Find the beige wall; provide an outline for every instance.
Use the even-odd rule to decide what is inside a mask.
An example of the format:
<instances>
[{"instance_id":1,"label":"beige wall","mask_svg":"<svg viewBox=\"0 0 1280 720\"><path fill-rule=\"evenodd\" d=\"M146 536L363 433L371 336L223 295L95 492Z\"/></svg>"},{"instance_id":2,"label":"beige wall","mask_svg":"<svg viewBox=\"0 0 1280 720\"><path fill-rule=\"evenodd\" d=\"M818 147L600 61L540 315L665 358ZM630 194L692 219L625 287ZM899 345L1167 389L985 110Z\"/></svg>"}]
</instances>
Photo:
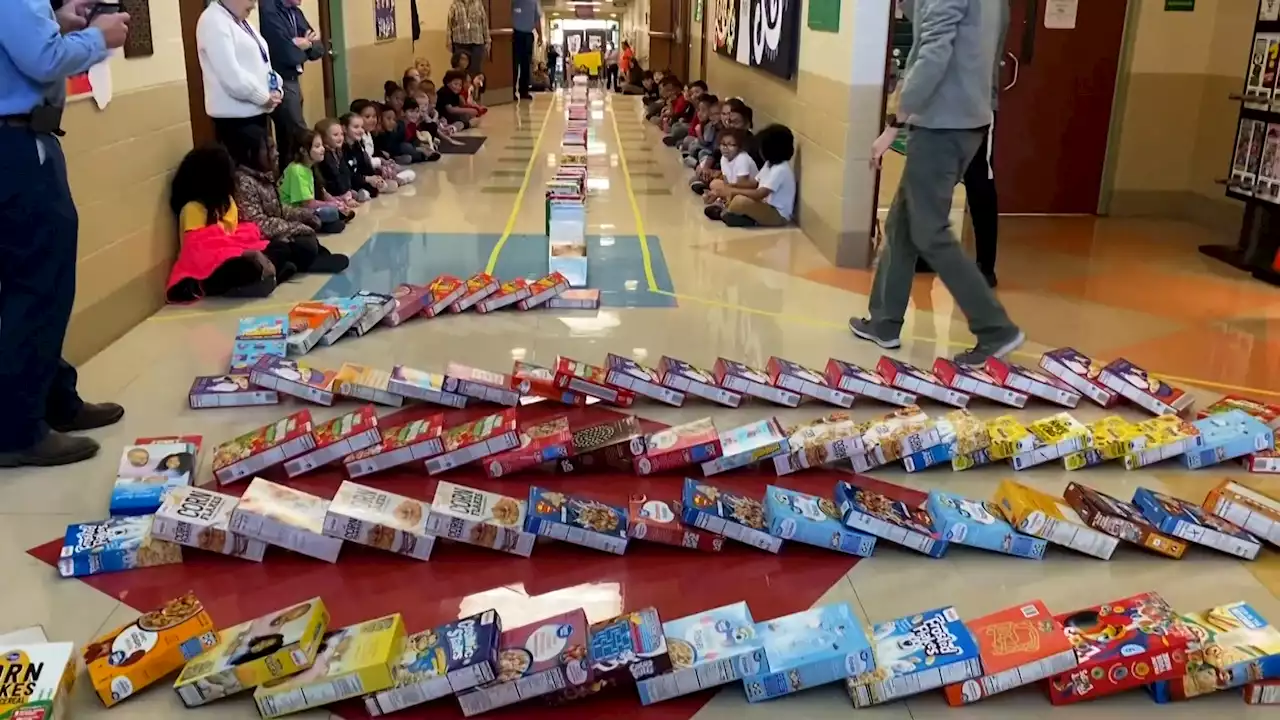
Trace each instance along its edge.
<instances>
[{"instance_id":1,"label":"beige wall","mask_svg":"<svg viewBox=\"0 0 1280 720\"><path fill-rule=\"evenodd\" d=\"M414 57L426 59L432 65L432 79L438 84L444 74L450 67L450 53L447 47L447 22L450 0L418 0L421 37L414 47Z\"/></svg>"},{"instance_id":2,"label":"beige wall","mask_svg":"<svg viewBox=\"0 0 1280 720\"><path fill-rule=\"evenodd\" d=\"M414 58L411 27L411 9L408 0L396 2L398 39L381 43L375 42L374 12L372 3L367 0L347 0L342 4L346 45L346 60L351 98L381 99L383 95L383 83L388 80L400 81L404 70L412 64ZM419 5L420 15L425 14L425 3ZM434 74L442 74L433 61ZM428 0L433 3L445 0Z\"/></svg>"}]
</instances>

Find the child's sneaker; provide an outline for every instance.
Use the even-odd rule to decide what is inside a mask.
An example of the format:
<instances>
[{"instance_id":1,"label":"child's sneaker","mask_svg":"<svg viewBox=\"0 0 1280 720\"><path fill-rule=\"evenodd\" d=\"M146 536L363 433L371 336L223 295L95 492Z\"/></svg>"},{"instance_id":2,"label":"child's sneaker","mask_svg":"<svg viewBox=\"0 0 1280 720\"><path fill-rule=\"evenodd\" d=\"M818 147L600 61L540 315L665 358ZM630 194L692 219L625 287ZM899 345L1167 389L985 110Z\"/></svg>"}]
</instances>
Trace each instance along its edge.
<instances>
[{"instance_id":1,"label":"child's sneaker","mask_svg":"<svg viewBox=\"0 0 1280 720\"><path fill-rule=\"evenodd\" d=\"M720 221L724 212L724 206L718 203L716 204L709 205L704 208L704 215L711 220Z\"/></svg>"},{"instance_id":2,"label":"child's sneaker","mask_svg":"<svg viewBox=\"0 0 1280 720\"><path fill-rule=\"evenodd\" d=\"M707 183L700 181L695 181L690 184L690 188L694 194L700 196L704 194L709 188Z\"/></svg>"}]
</instances>

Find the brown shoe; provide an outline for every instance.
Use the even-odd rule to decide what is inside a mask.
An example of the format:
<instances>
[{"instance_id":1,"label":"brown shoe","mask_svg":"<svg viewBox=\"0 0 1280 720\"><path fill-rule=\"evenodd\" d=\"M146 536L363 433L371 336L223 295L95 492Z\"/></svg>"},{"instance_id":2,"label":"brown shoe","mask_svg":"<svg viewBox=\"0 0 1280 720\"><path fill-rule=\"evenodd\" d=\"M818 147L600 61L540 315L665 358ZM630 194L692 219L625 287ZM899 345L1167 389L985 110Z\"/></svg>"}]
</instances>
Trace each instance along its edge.
<instances>
[{"instance_id":1,"label":"brown shoe","mask_svg":"<svg viewBox=\"0 0 1280 720\"><path fill-rule=\"evenodd\" d=\"M93 430L111 425L121 420L125 412L122 406L112 403L85 403L76 416L68 422L58 424L50 423L50 427L56 431L62 433Z\"/></svg>"},{"instance_id":2,"label":"brown shoe","mask_svg":"<svg viewBox=\"0 0 1280 720\"><path fill-rule=\"evenodd\" d=\"M66 435L52 430L39 442L26 450L8 453L0 453L0 468L30 466L45 467L66 465L87 460L95 456L99 450L99 444L90 438Z\"/></svg>"}]
</instances>

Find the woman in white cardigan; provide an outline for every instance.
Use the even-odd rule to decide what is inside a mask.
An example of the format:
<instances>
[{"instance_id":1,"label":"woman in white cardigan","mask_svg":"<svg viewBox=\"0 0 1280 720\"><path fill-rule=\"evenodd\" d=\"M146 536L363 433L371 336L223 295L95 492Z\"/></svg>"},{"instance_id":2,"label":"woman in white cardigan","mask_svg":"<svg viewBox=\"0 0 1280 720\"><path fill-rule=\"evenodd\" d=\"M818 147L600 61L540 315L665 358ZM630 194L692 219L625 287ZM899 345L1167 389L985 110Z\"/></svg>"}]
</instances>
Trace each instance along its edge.
<instances>
[{"instance_id":1,"label":"woman in white cardigan","mask_svg":"<svg viewBox=\"0 0 1280 720\"><path fill-rule=\"evenodd\" d=\"M272 70L267 43L247 19L258 0L213 0L198 19L196 33L198 56L202 72L206 113L213 119L217 139L226 145L246 127L253 126L268 130L269 114L281 103L283 85L280 76Z\"/></svg>"}]
</instances>

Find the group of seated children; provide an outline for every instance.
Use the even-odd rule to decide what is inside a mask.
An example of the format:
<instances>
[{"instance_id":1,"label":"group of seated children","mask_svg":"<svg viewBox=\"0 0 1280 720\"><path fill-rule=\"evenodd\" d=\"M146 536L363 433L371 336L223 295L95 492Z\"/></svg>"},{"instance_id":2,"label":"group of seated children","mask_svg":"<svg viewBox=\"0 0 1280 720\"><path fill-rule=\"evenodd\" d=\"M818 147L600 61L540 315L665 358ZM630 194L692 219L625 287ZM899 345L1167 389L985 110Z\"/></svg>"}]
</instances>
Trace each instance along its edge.
<instances>
[{"instance_id":1,"label":"group of seated children","mask_svg":"<svg viewBox=\"0 0 1280 720\"><path fill-rule=\"evenodd\" d=\"M796 179L790 162L794 155L794 135L788 127L775 123L752 135L753 111L739 97L722 100L709 92L705 82L696 81L686 86L671 73L643 73L645 117L664 131L663 144L681 150L684 165L695 171L689 183L692 191L704 199L706 217L735 227L782 226L792 221L796 197Z\"/></svg>"}]
</instances>

